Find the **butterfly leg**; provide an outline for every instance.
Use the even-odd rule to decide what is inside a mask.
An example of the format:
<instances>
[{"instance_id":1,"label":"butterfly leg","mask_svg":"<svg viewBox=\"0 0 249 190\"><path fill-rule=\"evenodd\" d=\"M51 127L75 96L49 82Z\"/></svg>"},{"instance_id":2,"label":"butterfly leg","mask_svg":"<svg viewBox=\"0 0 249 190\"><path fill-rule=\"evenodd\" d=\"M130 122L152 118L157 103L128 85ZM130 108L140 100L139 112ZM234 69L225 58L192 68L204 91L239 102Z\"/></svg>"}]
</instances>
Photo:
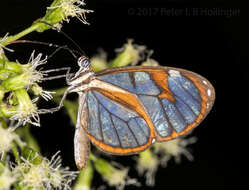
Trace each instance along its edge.
<instances>
[{"instance_id":1,"label":"butterfly leg","mask_svg":"<svg viewBox=\"0 0 249 190\"><path fill-rule=\"evenodd\" d=\"M41 80L47 81L45 80L52 80L66 77L66 81L67 79L68 81L73 74L70 74L70 72L71 68L69 67L61 67L63 68L53 69L48 70L44 71L42 71L40 72L44 75L47 75L47 73L56 72L62 71L66 70L67 71L66 74L60 75L49 77L45 77Z\"/></svg>"},{"instance_id":2,"label":"butterfly leg","mask_svg":"<svg viewBox=\"0 0 249 190\"><path fill-rule=\"evenodd\" d=\"M60 110L64 105L64 102L68 94L72 92L72 89L75 87L73 86L71 87L70 87L65 91L61 100L59 106L55 107L56 108L45 109L41 109L39 110L39 114L53 113Z\"/></svg>"}]
</instances>

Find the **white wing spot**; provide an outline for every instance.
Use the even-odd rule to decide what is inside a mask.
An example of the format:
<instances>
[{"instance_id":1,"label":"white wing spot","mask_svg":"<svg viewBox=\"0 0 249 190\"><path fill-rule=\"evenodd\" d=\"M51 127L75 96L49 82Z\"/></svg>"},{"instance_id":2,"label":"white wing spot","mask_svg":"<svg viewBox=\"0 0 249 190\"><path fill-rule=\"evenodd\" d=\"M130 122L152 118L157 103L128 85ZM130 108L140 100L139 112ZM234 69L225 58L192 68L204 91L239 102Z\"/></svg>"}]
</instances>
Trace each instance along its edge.
<instances>
[{"instance_id":1,"label":"white wing spot","mask_svg":"<svg viewBox=\"0 0 249 190\"><path fill-rule=\"evenodd\" d=\"M207 95L210 96L211 96L211 90L209 88L207 91Z\"/></svg>"},{"instance_id":2,"label":"white wing spot","mask_svg":"<svg viewBox=\"0 0 249 190\"><path fill-rule=\"evenodd\" d=\"M168 72L170 76L181 76L180 72L175 70L169 70Z\"/></svg>"},{"instance_id":3,"label":"white wing spot","mask_svg":"<svg viewBox=\"0 0 249 190\"><path fill-rule=\"evenodd\" d=\"M203 82L206 86L207 84L207 83L204 79Z\"/></svg>"},{"instance_id":4,"label":"white wing spot","mask_svg":"<svg viewBox=\"0 0 249 190\"><path fill-rule=\"evenodd\" d=\"M154 144L156 140L155 139L154 137L152 140L152 144Z\"/></svg>"},{"instance_id":5,"label":"white wing spot","mask_svg":"<svg viewBox=\"0 0 249 190\"><path fill-rule=\"evenodd\" d=\"M209 107L209 103L207 103L206 106L207 110Z\"/></svg>"}]
</instances>

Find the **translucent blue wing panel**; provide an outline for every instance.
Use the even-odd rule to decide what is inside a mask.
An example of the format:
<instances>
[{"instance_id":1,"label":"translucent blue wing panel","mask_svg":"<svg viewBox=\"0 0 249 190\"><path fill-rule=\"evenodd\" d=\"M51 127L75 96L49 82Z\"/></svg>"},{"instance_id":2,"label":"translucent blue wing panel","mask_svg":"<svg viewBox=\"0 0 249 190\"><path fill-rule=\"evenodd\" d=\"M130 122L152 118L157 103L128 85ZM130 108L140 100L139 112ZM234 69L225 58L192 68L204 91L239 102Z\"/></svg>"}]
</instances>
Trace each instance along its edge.
<instances>
[{"instance_id":1,"label":"translucent blue wing panel","mask_svg":"<svg viewBox=\"0 0 249 190\"><path fill-rule=\"evenodd\" d=\"M117 73L99 76L97 77L100 79L104 81L112 84L122 88L132 93L139 94L153 95L157 95L160 94L160 90L154 82L155 81L152 81L149 74L145 72L133 72L127 73L129 72L126 72L122 73Z\"/></svg>"},{"instance_id":2,"label":"translucent blue wing panel","mask_svg":"<svg viewBox=\"0 0 249 190\"><path fill-rule=\"evenodd\" d=\"M100 140L102 140L100 128L99 113L98 103L96 99L90 91L88 94L88 103L89 119L89 133L97 139Z\"/></svg>"},{"instance_id":3,"label":"translucent blue wing panel","mask_svg":"<svg viewBox=\"0 0 249 190\"><path fill-rule=\"evenodd\" d=\"M175 97L175 105L179 112L181 113L187 124L190 124L194 122L197 118L197 117L191 108L187 105L180 99L177 97Z\"/></svg>"},{"instance_id":4,"label":"translucent blue wing panel","mask_svg":"<svg viewBox=\"0 0 249 190\"><path fill-rule=\"evenodd\" d=\"M134 86L133 86L129 76L129 73L114 73L116 74L111 74L100 76L98 76L98 78L104 81L115 85L125 89L131 92L134 92Z\"/></svg>"},{"instance_id":5,"label":"translucent blue wing panel","mask_svg":"<svg viewBox=\"0 0 249 190\"><path fill-rule=\"evenodd\" d=\"M170 76L170 78L174 80L186 90L191 96L200 103L202 101L200 95L199 91L195 86L192 81L191 81L185 77L183 76Z\"/></svg>"},{"instance_id":6,"label":"translucent blue wing panel","mask_svg":"<svg viewBox=\"0 0 249 190\"><path fill-rule=\"evenodd\" d=\"M137 147L146 144L148 140L149 136L149 129L145 121L139 116L134 112L115 102L95 91L88 91L88 99L89 119L94 121L89 121L89 132L92 136L106 144L116 147L131 148Z\"/></svg>"},{"instance_id":7,"label":"translucent blue wing panel","mask_svg":"<svg viewBox=\"0 0 249 190\"><path fill-rule=\"evenodd\" d=\"M99 105L100 109L100 118L102 130L103 136L103 138L107 145L108 144L114 146L120 146L119 139L117 132L114 127L112 123L111 116L106 109L103 108L103 106Z\"/></svg>"},{"instance_id":8,"label":"translucent blue wing panel","mask_svg":"<svg viewBox=\"0 0 249 190\"><path fill-rule=\"evenodd\" d=\"M162 99L162 103L166 113L169 119L169 121L173 127L177 132L180 132L184 130L187 126L187 124L184 120L184 119L181 114L177 109L173 103L172 103L167 99Z\"/></svg>"},{"instance_id":9,"label":"translucent blue wing panel","mask_svg":"<svg viewBox=\"0 0 249 190\"><path fill-rule=\"evenodd\" d=\"M145 122L144 121L144 120L138 118L134 118L130 120L128 124L130 129L132 130L133 134L135 134L137 140L140 145L146 144L147 140L147 139L149 136L149 131L147 126ZM142 127L143 124L141 123L144 123L144 126ZM139 121L136 120L139 119Z\"/></svg>"},{"instance_id":10,"label":"translucent blue wing panel","mask_svg":"<svg viewBox=\"0 0 249 190\"><path fill-rule=\"evenodd\" d=\"M145 136L149 137L149 129L144 119L138 117L136 118L135 119L137 124L141 129L144 133L145 135Z\"/></svg>"},{"instance_id":11,"label":"translucent blue wing panel","mask_svg":"<svg viewBox=\"0 0 249 190\"><path fill-rule=\"evenodd\" d=\"M136 138L133 132L130 130L125 122L117 117L113 116L112 115L112 119L116 129L118 132L120 139L121 143L121 147L126 148L133 148L139 146L139 145L136 140Z\"/></svg>"},{"instance_id":12,"label":"translucent blue wing panel","mask_svg":"<svg viewBox=\"0 0 249 190\"><path fill-rule=\"evenodd\" d=\"M134 72L134 83L136 87L136 91L133 93L140 94L152 95L156 95L160 94L160 91L156 84L150 79L150 75L148 73L144 72Z\"/></svg>"},{"instance_id":13,"label":"translucent blue wing panel","mask_svg":"<svg viewBox=\"0 0 249 190\"><path fill-rule=\"evenodd\" d=\"M161 104L158 98L153 96L140 95L139 98L142 102L147 110L154 125L157 131L160 135L160 136L165 137L170 136L172 132L172 129L169 124L166 118L166 116L163 109Z\"/></svg>"},{"instance_id":14,"label":"translucent blue wing panel","mask_svg":"<svg viewBox=\"0 0 249 190\"><path fill-rule=\"evenodd\" d=\"M201 108L201 98L197 89L192 82L188 81L187 80L187 79L182 76L171 76L169 77L168 78L168 82L169 88L174 94L174 95L188 106L189 106L192 111L198 116L200 114Z\"/></svg>"},{"instance_id":15,"label":"translucent blue wing panel","mask_svg":"<svg viewBox=\"0 0 249 190\"><path fill-rule=\"evenodd\" d=\"M118 104L112 101L106 97L102 95L101 96L98 92L94 92L94 94L100 103L108 110L113 114L116 116L120 117L123 120L127 121L131 118L137 117L138 115L122 106L116 105Z\"/></svg>"}]
</instances>

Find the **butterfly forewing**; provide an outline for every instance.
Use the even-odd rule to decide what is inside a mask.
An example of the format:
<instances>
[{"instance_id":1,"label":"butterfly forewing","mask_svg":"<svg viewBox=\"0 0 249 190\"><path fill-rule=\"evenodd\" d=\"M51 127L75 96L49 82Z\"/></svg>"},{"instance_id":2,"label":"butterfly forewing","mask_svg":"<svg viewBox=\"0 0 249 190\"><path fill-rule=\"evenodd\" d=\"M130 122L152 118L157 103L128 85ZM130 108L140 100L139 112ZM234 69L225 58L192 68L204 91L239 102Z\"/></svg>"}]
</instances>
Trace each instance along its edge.
<instances>
[{"instance_id":1,"label":"butterfly forewing","mask_svg":"<svg viewBox=\"0 0 249 190\"><path fill-rule=\"evenodd\" d=\"M191 129L196 126L203 120L210 110L214 102L215 94L213 87L206 79L195 73L181 69L162 67L123 67L125 68L109 69L96 73L95 85L87 92L87 103L89 115L88 128L89 139L98 147L104 151L115 154L131 154L139 152L147 148L152 144L153 140L162 141L169 140L184 134Z\"/></svg>"}]
</instances>

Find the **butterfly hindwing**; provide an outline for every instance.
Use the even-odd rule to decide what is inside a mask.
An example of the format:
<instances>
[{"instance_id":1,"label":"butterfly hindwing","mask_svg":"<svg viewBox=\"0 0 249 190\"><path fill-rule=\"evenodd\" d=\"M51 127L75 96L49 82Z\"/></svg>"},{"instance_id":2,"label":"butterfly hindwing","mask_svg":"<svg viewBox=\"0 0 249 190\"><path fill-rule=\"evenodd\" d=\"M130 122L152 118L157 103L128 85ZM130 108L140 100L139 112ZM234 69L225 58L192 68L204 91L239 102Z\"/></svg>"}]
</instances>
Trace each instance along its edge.
<instances>
[{"instance_id":1,"label":"butterfly hindwing","mask_svg":"<svg viewBox=\"0 0 249 190\"><path fill-rule=\"evenodd\" d=\"M115 154L129 154L141 151L145 148L150 145L150 130L143 118L141 117L135 112L116 102L101 94L100 92L92 90L88 92L88 97L89 123L88 130L89 136L93 143L97 145L101 150Z\"/></svg>"}]
</instances>

